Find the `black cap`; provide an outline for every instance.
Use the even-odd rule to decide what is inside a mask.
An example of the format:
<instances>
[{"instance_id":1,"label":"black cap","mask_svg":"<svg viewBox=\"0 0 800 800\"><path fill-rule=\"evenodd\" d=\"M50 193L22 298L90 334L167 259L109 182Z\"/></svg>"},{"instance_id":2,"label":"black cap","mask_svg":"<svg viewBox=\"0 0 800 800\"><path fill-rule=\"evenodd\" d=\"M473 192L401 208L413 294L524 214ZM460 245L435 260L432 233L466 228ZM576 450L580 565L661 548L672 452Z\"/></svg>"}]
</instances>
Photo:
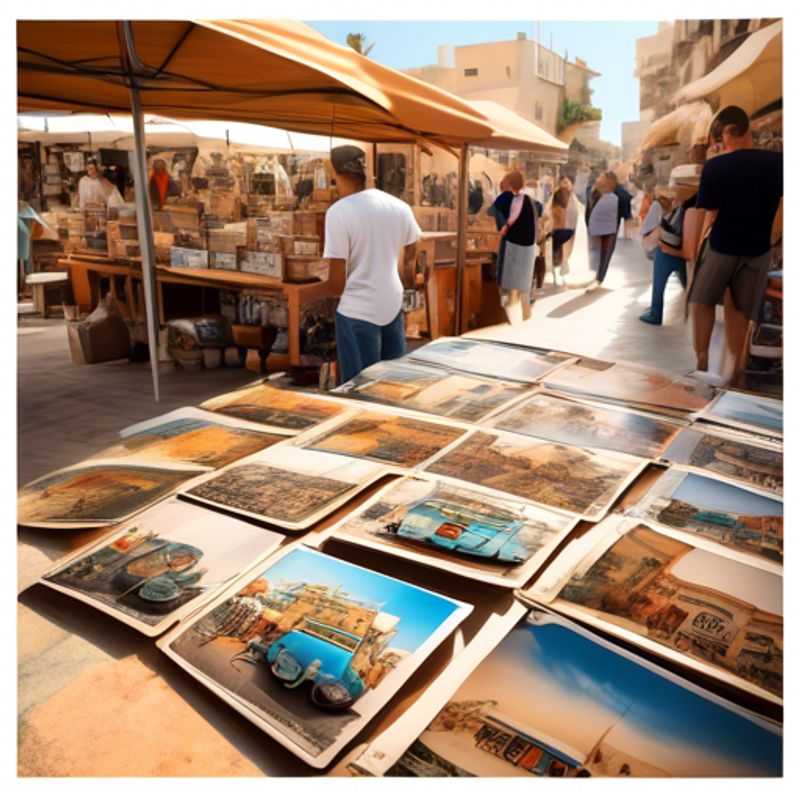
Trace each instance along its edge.
<instances>
[{"instance_id":1,"label":"black cap","mask_svg":"<svg viewBox=\"0 0 800 800\"><path fill-rule=\"evenodd\" d=\"M330 155L333 168L336 173L341 174L350 174L360 176L366 176L366 155L363 150L353 145L342 145L332 149Z\"/></svg>"},{"instance_id":2,"label":"black cap","mask_svg":"<svg viewBox=\"0 0 800 800\"><path fill-rule=\"evenodd\" d=\"M731 134L738 137L742 136L748 131L750 122L748 114L741 108L737 106L731 105L720 110L711 122L709 133L712 141L717 142L722 140L723 132L729 129Z\"/></svg>"}]
</instances>

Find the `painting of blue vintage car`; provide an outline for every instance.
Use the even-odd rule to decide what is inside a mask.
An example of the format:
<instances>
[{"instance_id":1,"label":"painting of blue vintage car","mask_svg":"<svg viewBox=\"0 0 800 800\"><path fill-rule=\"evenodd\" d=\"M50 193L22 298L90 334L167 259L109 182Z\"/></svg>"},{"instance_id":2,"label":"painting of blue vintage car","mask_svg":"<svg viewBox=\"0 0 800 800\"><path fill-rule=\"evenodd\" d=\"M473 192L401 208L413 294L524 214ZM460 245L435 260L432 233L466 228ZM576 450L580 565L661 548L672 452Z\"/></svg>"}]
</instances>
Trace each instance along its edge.
<instances>
[{"instance_id":1,"label":"painting of blue vintage car","mask_svg":"<svg viewBox=\"0 0 800 800\"><path fill-rule=\"evenodd\" d=\"M283 635L262 652L274 675L288 688L297 688L311 681L311 700L315 705L328 710L344 709L352 705L366 690L366 684L351 664L362 639L346 631L307 617L301 625Z\"/></svg>"},{"instance_id":2,"label":"painting of blue vintage car","mask_svg":"<svg viewBox=\"0 0 800 800\"><path fill-rule=\"evenodd\" d=\"M443 500L429 499L412 506L392 532L399 537L426 544L440 549L465 555L515 564L523 563L529 558L530 552L519 539L519 533L525 522L502 516L490 516Z\"/></svg>"}]
</instances>

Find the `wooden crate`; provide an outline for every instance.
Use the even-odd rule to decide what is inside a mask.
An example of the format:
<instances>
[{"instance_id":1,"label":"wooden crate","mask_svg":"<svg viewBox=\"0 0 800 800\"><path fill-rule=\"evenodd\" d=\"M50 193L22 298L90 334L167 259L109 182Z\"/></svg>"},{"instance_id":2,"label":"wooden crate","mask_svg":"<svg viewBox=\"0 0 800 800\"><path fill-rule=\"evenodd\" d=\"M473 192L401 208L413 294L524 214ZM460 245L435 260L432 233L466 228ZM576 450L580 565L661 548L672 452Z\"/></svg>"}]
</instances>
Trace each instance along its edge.
<instances>
[{"instance_id":1,"label":"wooden crate","mask_svg":"<svg viewBox=\"0 0 800 800\"><path fill-rule=\"evenodd\" d=\"M314 257L302 256L290 256L285 259L286 266L284 280L288 282L310 282L316 280L327 281L329 276L330 267L328 261Z\"/></svg>"}]
</instances>

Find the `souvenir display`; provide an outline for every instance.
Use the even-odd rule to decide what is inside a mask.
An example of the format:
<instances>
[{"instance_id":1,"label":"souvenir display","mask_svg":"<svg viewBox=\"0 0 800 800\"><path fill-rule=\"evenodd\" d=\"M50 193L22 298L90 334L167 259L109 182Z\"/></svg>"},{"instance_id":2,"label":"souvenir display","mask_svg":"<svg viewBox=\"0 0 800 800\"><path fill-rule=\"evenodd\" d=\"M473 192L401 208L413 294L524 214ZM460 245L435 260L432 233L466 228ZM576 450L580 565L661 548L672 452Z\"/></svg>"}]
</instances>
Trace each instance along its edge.
<instances>
[{"instance_id":1,"label":"souvenir display","mask_svg":"<svg viewBox=\"0 0 800 800\"><path fill-rule=\"evenodd\" d=\"M240 574L277 549L284 538L278 534L176 499L169 499L152 507L116 530L89 549L62 562L41 579L43 584L78 599L151 636L156 636L206 603Z\"/></svg>"},{"instance_id":2,"label":"souvenir display","mask_svg":"<svg viewBox=\"0 0 800 800\"><path fill-rule=\"evenodd\" d=\"M18 525L59 529L99 527L120 522L176 490L181 484L209 470L188 464L153 461L142 463L134 458L99 461L86 461L46 475L20 488L17 498Z\"/></svg>"},{"instance_id":3,"label":"souvenir display","mask_svg":"<svg viewBox=\"0 0 800 800\"><path fill-rule=\"evenodd\" d=\"M438 479L412 476L399 479L377 493L328 532L332 537L375 549L471 578L503 586L519 587L528 581L577 522L577 517L558 513Z\"/></svg>"},{"instance_id":4,"label":"souvenir display","mask_svg":"<svg viewBox=\"0 0 800 800\"><path fill-rule=\"evenodd\" d=\"M765 699L781 704L783 688L783 620L781 575L721 555L698 543L695 547L677 536L657 531L643 523L613 515L564 550L523 597L547 603L560 612L632 642L656 654L709 675Z\"/></svg>"},{"instance_id":5,"label":"souvenir display","mask_svg":"<svg viewBox=\"0 0 800 800\"><path fill-rule=\"evenodd\" d=\"M280 552L245 576L208 609L196 614L158 642L161 650L240 713L309 764L323 768L389 700L423 662L471 611L471 606L323 554L298 544Z\"/></svg>"},{"instance_id":6,"label":"souvenir display","mask_svg":"<svg viewBox=\"0 0 800 800\"><path fill-rule=\"evenodd\" d=\"M700 416L704 419L746 431L779 438L783 438L783 404L781 400L726 390L719 395L714 401Z\"/></svg>"},{"instance_id":7,"label":"souvenir display","mask_svg":"<svg viewBox=\"0 0 800 800\"><path fill-rule=\"evenodd\" d=\"M217 508L231 511L290 530L304 530L338 508L385 473L384 469L373 463L328 453L318 453L311 459L303 450L290 446L280 445L242 460L210 476L203 476L185 487L181 494Z\"/></svg>"},{"instance_id":8,"label":"souvenir display","mask_svg":"<svg viewBox=\"0 0 800 800\"><path fill-rule=\"evenodd\" d=\"M639 503L628 512L630 516L641 518L657 529L664 528L684 535L701 537L705 542L713 542L720 546L722 554L746 560L756 565L782 574L783 550L783 502L744 489L726 482L671 467L656 483Z\"/></svg>"},{"instance_id":9,"label":"souvenir display","mask_svg":"<svg viewBox=\"0 0 800 800\"><path fill-rule=\"evenodd\" d=\"M122 442L103 451L94 458L117 457L134 454L143 461L151 458L192 463L202 466L218 468L271 446L283 440L283 436L265 430L258 425L235 422L228 417L212 414L188 406L127 428L121 432Z\"/></svg>"},{"instance_id":10,"label":"souvenir display","mask_svg":"<svg viewBox=\"0 0 800 800\"><path fill-rule=\"evenodd\" d=\"M664 454L664 460L674 464L683 465L692 470L701 472L749 487L777 497L783 496L783 454L782 449L751 438L739 437L722 429L696 425L681 432Z\"/></svg>"},{"instance_id":11,"label":"souvenir display","mask_svg":"<svg viewBox=\"0 0 800 800\"><path fill-rule=\"evenodd\" d=\"M648 408L672 409L685 412L701 412L714 397L714 390L706 384L692 379L641 365L621 362L614 363L582 358L575 363L564 365L546 376L543 380L544 385L573 395L590 397L600 400L610 400Z\"/></svg>"},{"instance_id":12,"label":"souvenir display","mask_svg":"<svg viewBox=\"0 0 800 800\"><path fill-rule=\"evenodd\" d=\"M404 777L573 777L778 777L782 775L782 730L777 725L716 696L554 614L536 609L520 620L521 612L505 617L506 636L493 650L489 638L473 640L453 663L400 718L374 740L350 768L350 773Z\"/></svg>"},{"instance_id":13,"label":"souvenir display","mask_svg":"<svg viewBox=\"0 0 800 800\"><path fill-rule=\"evenodd\" d=\"M525 385L478 377L474 375L453 373L441 369L415 364L405 358L377 363L365 369L354 378L335 389L334 393L366 401L402 407L418 412L447 417L463 422L475 423L524 396L530 389Z\"/></svg>"},{"instance_id":14,"label":"souvenir display","mask_svg":"<svg viewBox=\"0 0 800 800\"><path fill-rule=\"evenodd\" d=\"M577 446L607 449L651 459L658 458L682 428L673 421L619 408L611 408L574 401L546 393L538 392L513 407L491 418L485 423L494 428Z\"/></svg>"},{"instance_id":15,"label":"souvenir display","mask_svg":"<svg viewBox=\"0 0 800 800\"><path fill-rule=\"evenodd\" d=\"M519 435L489 431L477 431L426 466L427 473L446 476L584 517L593 521L601 520L612 503L647 464L644 460L623 454L575 447Z\"/></svg>"},{"instance_id":16,"label":"souvenir display","mask_svg":"<svg viewBox=\"0 0 800 800\"><path fill-rule=\"evenodd\" d=\"M516 347L477 339L442 337L415 350L409 355L411 359L465 372L475 373L505 380L511 380L527 383L533 383L543 378L547 373L569 361L571 357L564 354L529 348Z\"/></svg>"},{"instance_id":17,"label":"souvenir display","mask_svg":"<svg viewBox=\"0 0 800 800\"><path fill-rule=\"evenodd\" d=\"M295 434L331 419L346 410L344 404L331 399L275 388L265 382L254 386L249 386L237 391L212 398L202 404L201 408L236 418L261 424L277 431Z\"/></svg>"},{"instance_id":18,"label":"souvenir display","mask_svg":"<svg viewBox=\"0 0 800 800\"><path fill-rule=\"evenodd\" d=\"M359 413L325 432L303 441L303 447L311 450L332 452L359 458L374 460L400 468L415 468L431 459L466 433L466 428L429 422L420 418L382 414L369 411Z\"/></svg>"}]
</instances>

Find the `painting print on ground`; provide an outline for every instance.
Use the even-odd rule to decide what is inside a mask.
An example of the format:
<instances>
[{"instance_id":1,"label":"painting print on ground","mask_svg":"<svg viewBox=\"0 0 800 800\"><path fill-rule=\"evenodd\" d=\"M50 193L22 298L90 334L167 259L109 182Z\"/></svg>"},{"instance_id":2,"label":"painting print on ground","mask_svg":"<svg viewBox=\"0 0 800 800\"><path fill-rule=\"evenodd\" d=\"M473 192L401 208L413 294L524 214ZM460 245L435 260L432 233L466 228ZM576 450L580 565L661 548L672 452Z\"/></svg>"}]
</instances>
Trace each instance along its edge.
<instances>
[{"instance_id":1,"label":"painting print on ground","mask_svg":"<svg viewBox=\"0 0 800 800\"><path fill-rule=\"evenodd\" d=\"M645 466L644 460L622 454L574 447L518 435L503 433L476 432L427 467L426 472L447 476L506 493L566 512L578 514L588 519L600 519L613 501Z\"/></svg>"},{"instance_id":2,"label":"painting print on ground","mask_svg":"<svg viewBox=\"0 0 800 800\"><path fill-rule=\"evenodd\" d=\"M639 524L626 532L587 566L574 573L559 592L558 600L585 610L593 617L622 628L689 658L699 668L708 664L741 680L745 686L757 687L769 696L781 698L783 686L783 635L782 580L780 576L692 546Z\"/></svg>"},{"instance_id":3,"label":"painting print on ground","mask_svg":"<svg viewBox=\"0 0 800 800\"><path fill-rule=\"evenodd\" d=\"M416 418L388 415L366 411L302 445L305 449L317 451L324 451L377 461L405 468L413 468L430 459L465 433L465 429L426 421Z\"/></svg>"},{"instance_id":4,"label":"painting print on ground","mask_svg":"<svg viewBox=\"0 0 800 800\"><path fill-rule=\"evenodd\" d=\"M523 384L507 382L492 378L483 378L473 375L452 373L436 368L413 363L403 359L374 364L346 383L336 389L336 393L367 401L406 408L413 411L451 418L462 422L475 423L521 397L531 389Z\"/></svg>"},{"instance_id":5,"label":"painting print on ground","mask_svg":"<svg viewBox=\"0 0 800 800\"><path fill-rule=\"evenodd\" d=\"M783 563L783 502L760 495L723 481L670 468L630 513L659 526L664 526L672 530L694 534L724 546L731 552L753 555L777 564Z\"/></svg>"},{"instance_id":6,"label":"painting print on ground","mask_svg":"<svg viewBox=\"0 0 800 800\"><path fill-rule=\"evenodd\" d=\"M140 464L117 461L100 463L86 462L55 472L29 483L18 492L18 524L39 527L67 528L72 527L98 527L119 522L173 491L183 483L201 473L203 469L190 467L176 468L172 465Z\"/></svg>"},{"instance_id":7,"label":"painting print on ground","mask_svg":"<svg viewBox=\"0 0 800 800\"><path fill-rule=\"evenodd\" d=\"M201 405L204 409L295 433L306 430L332 418L344 410L340 403L292 391L277 389L267 385L259 385L210 399Z\"/></svg>"},{"instance_id":8,"label":"painting print on ground","mask_svg":"<svg viewBox=\"0 0 800 800\"><path fill-rule=\"evenodd\" d=\"M536 394L486 423L498 429L578 446L608 449L652 459L659 457L682 428L674 423L630 411L597 407L544 394Z\"/></svg>"},{"instance_id":9,"label":"painting print on ground","mask_svg":"<svg viewBox=\"0 0 800 800\"><path fill-rule=\"evenodd\" d=\"M194 600L219 588L278 547L283 537L273 532L170 498L139 515L89 552L70 561L42 579L46 585L71 595L107 612L147 634L156 635L187 614Z\"/></svg>"},{"instance_id":10,"label":"painting print on ground","mask_svg":"<svg viewBox=\"0 0 800 800\"><path fill-rule=\"evenodd\" d=\"M265 569L250 576L247 583L198 618L188 621L159 646L186 669L245 712L249 718L311 764L323 765L381 708L429 653L469 611L471 607L301 546L275 557Z\"/></svg>"},{"instance_id":11,"label":"painting print on ground","mask_svg":"<svg viewBox=\"0 0 800 800\"><path fill-rule=\"evenodd\" d=\"M781 400L765 397L746 394L728 390L722 393L701 416L705 419L740 429L782 438L783 434L783 404Z\"/></svg>"},{"instance_id":12,"label":"painting print on ground","mask_svg":"<svg viewBox=\"0 0 800 800\"><path fill-rule=\"evenodd\" d=\"M441 480L408 476L393 483L338 524L332 532L333 537L379 549L476 579L509 586L521 586L537 569L576 522L576 518L526 504L512 501Z\"/></svg>"},{"instance_id":13,"label":"painting print on ground","mask_svg":"<svg viewBox=\"0 0 800 800\"><path fill-rule=\"evenodd\" d=\"M493 652L484 659L386 775L396 777L501 776L694 777L765 777L782 775L782 736L779 728L711 695L552 614L533 612L513 629Z\"/></svg>"}]
</instances>

